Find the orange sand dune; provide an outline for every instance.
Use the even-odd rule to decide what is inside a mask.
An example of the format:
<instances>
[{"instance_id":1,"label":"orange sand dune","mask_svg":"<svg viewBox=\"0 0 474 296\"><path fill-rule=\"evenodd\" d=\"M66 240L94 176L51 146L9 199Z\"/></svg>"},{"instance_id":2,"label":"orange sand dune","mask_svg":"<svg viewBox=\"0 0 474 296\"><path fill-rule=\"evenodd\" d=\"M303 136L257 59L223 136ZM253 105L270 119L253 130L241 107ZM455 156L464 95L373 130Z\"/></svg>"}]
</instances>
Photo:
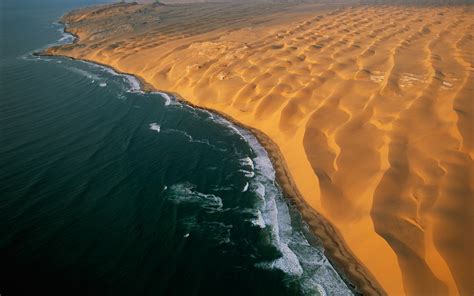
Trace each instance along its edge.
<instances>
[{"instance_id":1,"label":"orange sand dune","mask_svg":"<svg viewBox=\"0 0 474 296\"><path fill-rule=\"evenodd\" d=\"M178 93L190 103L217 111L264 134L275 143L284 162L284 172L308 205L330 222L356 260L362 264L359 271L348 271L353 278L359 273L373 280L373 288L360 288L366 294L386 293L392 295L474 295L473 225L474 209L474 124L473 120L474 104L474 14L471 6L358 6L342 8L323 4L203 3L180 5L118 5L86 9L70 13L63 20L80 39L75 45L52 48L47 53L89 60L109 65L120 71L135 74L156 89ZM344 269L344 260L330 250L333 258Z\"/></svg>"}]
</instances>

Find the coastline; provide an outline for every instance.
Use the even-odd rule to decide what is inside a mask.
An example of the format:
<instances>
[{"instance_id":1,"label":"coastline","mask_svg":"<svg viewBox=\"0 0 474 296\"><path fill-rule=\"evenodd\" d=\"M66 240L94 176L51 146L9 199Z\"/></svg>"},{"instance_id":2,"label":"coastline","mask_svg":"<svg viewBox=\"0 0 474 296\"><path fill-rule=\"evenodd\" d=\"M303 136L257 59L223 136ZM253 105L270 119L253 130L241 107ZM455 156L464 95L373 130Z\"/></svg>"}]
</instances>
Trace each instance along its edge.
<instances>
[{"instance_id":1,"label":"coastline","mask_svg":"<svg viewBox=\"0 0 474 296\"><path fill-rule=\"evenodd\" d=\"M258 141L261 146L266 150L276 174L277 182L281 189L286 200L290 203L296 206L303 219L313 233L323 243L325 254L331 262L341 277L352 291L366 295L387 295L370 273L361 262L357 260L350 250L347 247L339 232L331 223L315 210L309 206L300 193L288 171L287 165L281 153L279 148L269 136L257 129L246 125L223 113L209 108L204 108L189 102L178 94L165 92L158 90L153 90L160 92L171 94L181 102L198 109L205 110L219 115L233 124L249 131ZM128 75L132 74L122 73Z\"/></svg>"},{"instance_id":2,"label":"coastline","mask_svg":"<svg viewBox=\"0 0 474 296\"><path fill-rule=\"evenodd\" d=\"M224 113L214 109L200 106L192 103L177 93L164 91L156 88L138 75L121 71L110 65L87 59L78 59L71 56L60 54L52 54L47 51L51 48L61 46L63 44L54 44L38 52L33 53L33 55L40 56L61 57L94 64L114 70L117 74L122 75L132 76L140 83L140 90L147 93L152 92L158 92L171 95L181 102L194 108L211 112L220 116L233 124L250 132L258 141L262 147L266 150L276 174L277 181L286 200L290 203L296 206L303 220L307 224L314 235L322 242L324 249L324 253L338 273L347 285L349 289L356 294L369 295L388 295L367 268L360 262L348 248L339 231L328 220L309 205L303 198L290 174L286 163L280 149L272 139L263 132L256 128L244 124ZM79 40L79 36L68 30L67 23L63 22L63 17L57 22L64 26L64 33L71 34L74 38L72 43L66 45L76 44Z\"/></svg>"}]
</instances>

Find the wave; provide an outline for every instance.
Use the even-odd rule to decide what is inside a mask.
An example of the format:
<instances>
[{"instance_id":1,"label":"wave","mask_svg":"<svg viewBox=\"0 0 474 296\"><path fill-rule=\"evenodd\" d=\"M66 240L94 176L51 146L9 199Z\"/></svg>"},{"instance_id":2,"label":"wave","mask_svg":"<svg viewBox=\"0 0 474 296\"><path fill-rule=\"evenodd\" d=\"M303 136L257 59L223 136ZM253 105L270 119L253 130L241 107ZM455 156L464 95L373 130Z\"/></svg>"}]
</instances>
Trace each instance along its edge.
<instances>
[{"instance_id":1,"label":"wave","mask_svg":"<svg viewBox=\"0 0 474 296\"><path fill-rule=\"evenodd\" d=\"M274 244L281 253L281 257L269 262L259 262L256 267L268 269L278 269L291 276L299 278L305 294L314 294L315 290L319 295L352 295L352 293L324 255L324 248L311 245L306 237L311 236L317 240L311 233L308 226L301 219L299 215L292 215L283 195L276 181L276 174L267 152L252 133L235 125L227 120L215 114L205 111L210 114L209 119L228 128L229 132L239 135L252 149L255 155L251 158L247 157L240 159L243 173L253 173L248 190L254 192L261 202L254 214L255 218L250 222L261 229L270 229ZM298 230L292 226L296 219L301 225Z\"/></svg>"},{"instance_id":2,"label":"wave","mask_svg":"<svg viewBox=\"0 0 474 296\"><path fill-rule=\"evenodd\" d=\"M242 165L247 166L251 168L251 171L254 171L254 164L251 158L247 156L247 157L240 159L241 166Z\"/></svg>"},{"instance_id":3,"label":"wave","mask_svg":"<svg viewBox=\"0 0 474 296\"><path fill-rule=\"evenodd\" d=\"M61 35L55 42L49 43L42 47L28 52L24 54L22 54L19 58L26 60L33 61L51 61L51 59L46 57L37 55L37 53L41 52L49 47L69 44L73 43L76 39L76 37L70 33L66 32L66 28L64 25L57 22L55 22L51 25L56 28Z\"/></svg>"},{"instance_id":4,"label":"wave","mask_svg":"<svg viewBox=\"0 0 474 296\"><path fill-rule=\"evenodd\" d=\"M195 190L196 185L186 182L172 185L167 189L168 193L167 198L175 203L180 204L184 204L196 206L200 207L203 209L214 212L222 210L223 204L222 200L219 196L212 194L206 194Z\"/></svg>"},{"instance_id":5,"label":"wave","mask_svg":"<svg viewBox=\"0 0 474 296\"><path fill-rule=\"evenodd\" d=\"M167 106L172 105L170 104L176 105L180 105L175 98L168 94L163 92L151 92L151 94L157 94L163 98L165 99L165 101L164 105Z\"/></svg>"},{"instance_id":6,"label":"wave","mask_svg":"<svg viewBox=\"0 0 474 296\"><path fill-rule=\"evenodd\" d=\"M102 80L102 78L95 74L85 70L74 67L64 67L68 70L75 73L85 77L92 80L93 82Z\"/></svg>"},{"instance_id":7,"label":"wave","mask_svg":"<svg viewBox=\"0 0 474 296\"><path fill-rule=\"evenodd\" d=\"M247 182L241 192L247 192L247 191L249 187L249 183Z\"/></svg>"},{"instance_id":8,"label":"wave","mask_svg":"<svg viewBox=\"0 0 474 296\"><path fill-rule=\"evenodd\" d=\"M254 164L251 158L247 156L247 157L240 159L240 164L246 168L244 169L238 170L243 173L244 173L245 177L249 178L253 178L255 175L254 169L255 170Z\"/></svg>"},{"instance_id":9,"label":"wave","mask_svg":"<svg viewBox=\"0 0 474 296\"><path fill-rule=\"evenodd\" d=\"M55 21L52 25L58 29L56 30L60 32L61 36L54 44L55 45L59 45L70 44L74 42L77 38L73 34L66 32L66 26L60 23L56 22ZM52 45L48 45L48 47L50 46Z\"/></svg>"},{"instance_id":10,"label":"wave","mask_svg":"<svg viewBox=\"0 0 474 296\"><path fill-rule=\"evenodd\" d=\"M253 178L255 175L256 174L252 171L245 170L241 169L242 170L238 170L243 173L245 177L249 178Z\"/></svg>"},{"instance_id":11,"label":"wave","mask_svg":"<svg viewBox=\"0 0 474 296\"><path fill-rule=\"evenodd\" d=\"M64 31L64 29L62 29L62 36L57 42L58 45L67 44L69 44L75 41L76 37L73 35Z\"/></svg>"},{"instance_id":12,"label":"wave","mask_svg":"<svg viewBox=\"0 0 474 296\"><path fill-rule=\"evenodd\" d=\"M272 262L268 262L258 263L257 266L259 267L273 269L278 269L290 275L296 276L300 276L303 274L303 270L297 257L295 253L285 244L279 244L279 250L282 254L282 257L278 258Z\"/></svg>"},{"instance_id":13,"label":"wave","mask_svg":"<svg viewBox=\"0 0 474 296\"><path fill-rule=\"evenodd\" d=\"M162 132L167 133L174 133L179 134L183 136L188 139L188 142L192 143L196 143L206 145L212 148L213 149L220 151L226 151L225 149L217 147L217 146L213 144L207 139L194 139L194 137L185 131L176 129L167 129Z\"/></svg>"},{"instance_id":14,"label":"wave","mask_svg":"<svg viewBox=\"0 0 474 296\"><path fill-rule=\"evenodd\" d=\"M153 130L159 133L161 128L159 124L155 123L153 123L149 124L150 131L151 130Z\"/></svg>"},{"instance_id":15,"label":"wave","mask_svg":"<svg viewBox=\"0 0 474 296\"><path fill-rule=\"evenodd\" d=\"M255 219L251 221L253 225L257 226L262 229L264 229L266 224L265 225L265 220L263 218L262 214L260 210L257 210L257 217Z\"/></svg>"},{"instance_id":16,"label":"wave","mask_svg":"<svg viewBox=\"0 0 474 296\"><path fill-rule=\"evenodd\" d=\"M80 60L80 62L84 63L92 67L97 68L113 76L116 76L121 77L128 87L125 89L127 92L134 93L144 93L141 88L141 85L139 80L135 77L131 75L116 72L114 69L98 64L92 62Z\"/></svg>"},{"instance_id":17,"label":"wave","mask_svg":"<svg viewBox=\"0 0 474 296\"><path fill-rule=\"evenodd\" d=\"M66 32L66 26L58 22L54 22L52 27L57 27L61 35L59 39L52 43L48 44L43 47L36 49L25 54L19 57L26 60L39 61L50 61L52 60L48 57L37 55L37 53L41 52L49 47L61 45L71 44L78 38L70 33ZM102 70L114 76L122 77L128 86L127 92L140 93L144 93L141 88L141 83L135 76L123 73L118 73L113 69L106 66L83 60L77 60L80 62L84 63L88 65ZM104 87L102 82L101 86ZM62 61L58 61L59 64ZM100 80L96 78L95 80Z\"/></svg>"}]
</instances>

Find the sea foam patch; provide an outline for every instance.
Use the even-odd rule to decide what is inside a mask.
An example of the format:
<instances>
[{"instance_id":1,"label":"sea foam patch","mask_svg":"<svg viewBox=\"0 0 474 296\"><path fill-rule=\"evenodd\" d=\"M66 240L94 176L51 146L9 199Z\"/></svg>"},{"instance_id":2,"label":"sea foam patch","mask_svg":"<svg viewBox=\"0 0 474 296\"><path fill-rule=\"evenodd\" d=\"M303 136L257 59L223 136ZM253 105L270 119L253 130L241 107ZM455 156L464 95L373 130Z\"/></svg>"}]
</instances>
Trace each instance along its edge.
<instances>
[{"instance_id":1,"label":"sea foam patch","mask_svg":"<svg viewBox=\"0 0 474 296\"><path fill-rule=\"evenodd\" d=\"M161 126L159 124L155 123L151 123L150 125L149 123L149 129L152 130L153 130L159 133L161 130Z\"/></svg>"},{"instance_id":2,"label":"sea foam patch","mask_svg":"<svg viewBox=\"0 0 474 296\"><path fill-rule=\"evenodd\" d=\"M222 210L223 204L222 200L219 196L212 194L206 194L195 190L196 186L193 184L187 182L175 184L169 187L168 193L168 199L178 204L182 204L195 205L200 207L209 211L218 211Z\"/></svg>"},{"instance_id":3,"label":"sea foam patch","mask_svg":"<svg viewBox=\"0 0 474 296\"><path fill-rule=\"evenodd\" d=\"M123 78L123 80L126 84L128 86L126 90L127 92L138 93L142 93L140 81L135 77L131 75L116 72L114 69L98 64L93 63L88 61L85 61L81 60L82 63L87 64L87 65L100 70L109 74L113 76L117 76Z\"/></svg>"},{"instance_id":4,"label":"sea foam patch","mask_svg":"<svg viewBox=\"0 0 474 296\"><path fill-rule=\"evenodd\" d=\"M166 129L168 130L164 130L163 133L171 133L178 134L186 138L188 142L192 143L196 143L205 145L210 147L213 149L221 151L226 151L213 144L208 140L210 139L195 139L192 135L187 132L183 130L173 129Z\"/></svg>"},{"instance_id":5,"label":"sea foam patch","mask_svg":"<svg viewBox=\"0 0 474 296\"><path fill-rule=\"evenodd\" d=\"M247 181L245 185L244 186L244 187L241 192L247 192L249 187L249 183Z\"/></svg>"},{"instance_id":6,"label":"sea foam patch","mask_svg":"<svg viewBox=\"0 0 474 296\"><path fill-rule=\"evenodd\" d=\"M262 214L260 210L257 210L256 218L255 219L251 221L253 225L257 226L262 229L265 228L265 222L263 218Z\"/></svg>"},{"instance_id":7,"label":"sea foam patch","mask_svg":"<svg viewBox=\"0 0 474 296\"><path fill-rule=\"evenodd\" d=\"M165 101L164 105L167 106L171 105L172 101L173 101L170 95L167 94L163 92L154 92L159 95L163 98L165 99Z\"/></svg>"},{"instance_id":8,"label":"sea foam patch","mask_svg":"<svg viewBox=\"0 0 474 296\"><path fill-rule=\"evenodd\" d=\"M68 44L74 42L74 40L77 38L71 34L66 32L65 33L63 29L62 31L62 35L60 39L58 41L59 44Z\"/></svg>"},{"instance_id":9,"label":"sea foam patch","mask_svg":"<svg viewBox=\"0 0 474 296\"><path fill-rule=\"evenodd\" d=\"M91 72L79 68L73 67L68 67L70 66L66 67L64 67L68 70L75 73L85 77L89 79L91 79L92 82L98 81L102 79L101 77Z\"/></svg>"},{"instance_id":10,"label":"sea foam patch","mask_svg":"<svg viewBox=\"0 0 474 296\"><path fill-rule=\"evenodd\" d=\"M129 85L130 87L128 91L131 92L141 92L141 88L139 80L137 79L133 76L125 74L122 74L124 78ZM119 75L118 73L117 75Z\"/></svg>"}]
</instances>

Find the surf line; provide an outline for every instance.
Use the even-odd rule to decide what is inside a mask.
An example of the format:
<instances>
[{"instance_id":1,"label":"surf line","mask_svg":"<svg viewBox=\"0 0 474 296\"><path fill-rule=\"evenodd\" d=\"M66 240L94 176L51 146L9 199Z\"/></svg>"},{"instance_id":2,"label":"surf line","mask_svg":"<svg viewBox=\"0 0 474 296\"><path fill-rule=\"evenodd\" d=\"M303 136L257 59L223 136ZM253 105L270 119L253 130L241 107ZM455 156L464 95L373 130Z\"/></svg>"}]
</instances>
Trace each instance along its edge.
<instances>
[{"instance_id":1,"label":"surf line","mask_svg":"<svg viewBox=\"0 0 474 296\"><path fill-rule=\"evenodd\" d=\"M62 57L67 59L85 62L102 67L109 70L111 74L125 77L130 83L131 91L146 93L158 94L165 99L165 105L169 104L173 98L178 102L195 109L208 112L216 115L224 119L230 123L247 131L255 137L257 141L265 150L271 163L276 176L276 181L283 195L290 204L295 205L304 221L308 226L316 237L321 240L324 247L324 253L334 268L347 285L350 290L354 292L366 292L372 294L384 294L383 290L361 262L355 258L346 245L341 235L338 231L329 221L310 206L303 198L291 176L278 146L265 134L259 130L243 124L239 122L227 115L212 109L196 105L188 101L176 93L170 92L165 92L157 90L138 75L119 71L109 65L103 64L99 62L86 59L78 59L70 56L58 54L53 54L48 51L49 47L38 52L32 53L36 56ZM64 34L70 34L75 38L64 38L72 43L55 44L53 47L58 46L70 45L78 42L79 37L73 33L68 31L65 23L58 22L64 26Z\"/></svg>"}]
</instances>

